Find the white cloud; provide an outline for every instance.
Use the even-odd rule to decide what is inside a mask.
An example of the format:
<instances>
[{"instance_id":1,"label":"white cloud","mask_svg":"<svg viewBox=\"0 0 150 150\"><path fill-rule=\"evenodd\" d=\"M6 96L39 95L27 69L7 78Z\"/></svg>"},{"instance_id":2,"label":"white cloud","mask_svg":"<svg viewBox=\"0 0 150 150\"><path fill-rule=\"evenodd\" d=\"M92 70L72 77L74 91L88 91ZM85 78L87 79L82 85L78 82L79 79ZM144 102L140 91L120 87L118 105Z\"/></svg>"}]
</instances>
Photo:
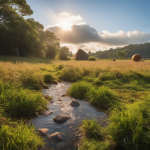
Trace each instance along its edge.
<instances>
[{"instance_id":1,"label":"white cloud","mask_svg":"<svg viewBox=\"0 0 150 150\"><path fill-rule=\"evenodd\" d=\"M110 47L114 48L120 46L124 46L130 44L138 44L148 42L150 42L150 33L146 33L138 31L130 31L126 33L127 32L121 31L121 30L115 33L112 33L106 30L99 32L95 28L84 22L83 23L83 18L79 15L75 16L70 14L66 12L63 12L59 14L59 18L60 22L59 23L52 26L47 27L46 29L51 31L55 33L60 40L61 44L67 44L70 49L75 49L71 51L74 51L78 49L78 48L82 48L86 51L90 51L89 50L93 51L100 50L104 50L104 48L109 49ZM63 30L65 29L65 25L68 30Z\"/></svg>"}]
</instances>

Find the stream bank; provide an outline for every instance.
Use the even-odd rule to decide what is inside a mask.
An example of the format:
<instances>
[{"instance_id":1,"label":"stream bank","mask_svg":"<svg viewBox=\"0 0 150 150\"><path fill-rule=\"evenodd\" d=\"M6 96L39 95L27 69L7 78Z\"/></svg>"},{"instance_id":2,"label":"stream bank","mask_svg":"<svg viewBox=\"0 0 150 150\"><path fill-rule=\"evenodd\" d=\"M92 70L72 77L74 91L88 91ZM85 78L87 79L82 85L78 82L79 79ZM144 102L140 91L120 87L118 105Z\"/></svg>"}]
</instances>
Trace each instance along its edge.
<instances>
[{"instance_id":1,"label":"stream bank","mask_svg":"<svg viewBox=\"0 0 150 150\"><path fill-rule=\"evenodd\" d=\"M78 129L80 125L84 119L93 119L93 118L99 121L101 121L107 118L107 116L104 112L100 111L93 107L86 101L78 99L74 99L81 105L75 107L70 105L70 104L73 99L72 97L68 96L66 96L62 97L63 94L67 93L68 88L72 85L68 82L60 82L56 85L54 84L48 85L49 89L43 89L43 94L51 96L53 99L49 102L48 106L49 110L54 112L49 115L41 115L38 117L32 119L31 122L36 128L36 129L45 128L49 129L48 135L44 136L44 139L46 150L77 150L79 145L78 143L81 137L80 138L80 133L78 133L79 129ZM53 122L53 118L57 115L60 115L58 114L67 115L71 117L72 118L61 124ZM54 132L59 132L62 138L62 142L56 143L51 142L47 139L51 134L56 133Z\"/></svg>"}]
</instances>

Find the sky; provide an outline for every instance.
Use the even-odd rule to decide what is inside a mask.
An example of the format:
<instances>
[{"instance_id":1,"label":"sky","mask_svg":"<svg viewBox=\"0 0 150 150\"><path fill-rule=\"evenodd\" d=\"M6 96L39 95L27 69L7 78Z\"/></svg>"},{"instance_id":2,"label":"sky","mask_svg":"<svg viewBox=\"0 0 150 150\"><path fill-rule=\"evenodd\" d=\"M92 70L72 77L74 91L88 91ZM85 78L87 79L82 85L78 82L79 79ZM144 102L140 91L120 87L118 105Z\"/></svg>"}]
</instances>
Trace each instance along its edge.
<instances>
[{"instance_id":1,"label":"sky","mask_svg":"<svg viewBox=\"0 0 150 150\"><path fill-rule=\"evenodd\" d=\"M107 50L111 48L122 47L126 45L133 44L138 44L143 43L150 42L150 18L149 20L150 10L149 8L150 4L150 0L89 0L26 0L29 5L33 11L33 15L29 16L30 18L34 18L34 20L39 22L44 25L45 30L53 31L60 40L61 46L67 46L74 54L80 48L88 52L89 51L95 52L99 50Z\"/></svg>"}]
</instances>

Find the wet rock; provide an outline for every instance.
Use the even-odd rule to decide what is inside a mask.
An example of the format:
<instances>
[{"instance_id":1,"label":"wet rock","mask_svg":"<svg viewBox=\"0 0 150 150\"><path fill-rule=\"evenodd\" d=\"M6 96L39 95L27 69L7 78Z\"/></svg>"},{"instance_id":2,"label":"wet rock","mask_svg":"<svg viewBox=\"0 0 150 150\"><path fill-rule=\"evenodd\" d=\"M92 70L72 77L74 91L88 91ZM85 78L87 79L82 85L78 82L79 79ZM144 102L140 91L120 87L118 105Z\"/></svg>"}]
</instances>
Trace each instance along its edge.
<instances>
[{"instance_id":1,"label":"wet rock","mask_svg":"<svg viewBox=\"0 0 150 150\"><path fill-rule=\"evenodd\" d=\"M66 115L58 115L54 117L53 120L54 122L59 123L63 123L67 121L69 119L71 119L71 117Z\"/></svg>"},{"instance_id":2,"label":"wet rock","mask_svg":"<svg viewBox=\"0 0 150 150\"><path fill-rule=\"evenodd\" d=\"M51 134L47 139L55 143L61 142L62 140L62 138L59 132L54 132L56 133Z\"/></svg>"},{"instance_id":3,"label":"wet rock","mask_svg":"<svg viewBox=\"0 0 150 150\"><path fill-rule=\"evenodd\" d=\"M62 98L58 98L59 102L60 101L64 100Z\"/></svg>"},{"instance_id":4,"label":"wet rock","mask_svg":"<svg viewBox=\"0 0 150 150\"><path fill-rule=\"evenodd\" d=\"M44 136L47 135L47 134L49 130L50 129L44 128L40 128L42 129L38 129L40 135Z\"/></svg>"},{"instance_id":5,"label":"wet rock","mask_svg":"<svg viewBox=\"0 0 150 150\"><path fill-rule=\"evenodd\" d=\"M70 104L73 106L79 106L80 105L74 98Z\"/></svg>"},{"instance_id":6,"label":"wet rock","mask_svg":"<svg viewBox=\"0 0 150 150\"><path fill-rule=\"evenodd\" d=\"M63 94L60 96L64 97L67 96L67 93Z\"/></svg>"},{"instance_id":7,"label":"wet rock","mask_svg":"<svg viewBox=\"0 0 150 150\"><path fill-rule=\"evenodd\" d=\"M70 126L70 130L71 129L75 126Z\"/></svg>"},{"instance_id":8,"label":"wet rock","mask_svg":"<svg viewBox=\"0 0 150 150\"><path fill-rule=\"evenodd\" d=\"M45 116L51 115L53 112L54 111L49 111L45 113Z\"/></svg>"}]
</instances>

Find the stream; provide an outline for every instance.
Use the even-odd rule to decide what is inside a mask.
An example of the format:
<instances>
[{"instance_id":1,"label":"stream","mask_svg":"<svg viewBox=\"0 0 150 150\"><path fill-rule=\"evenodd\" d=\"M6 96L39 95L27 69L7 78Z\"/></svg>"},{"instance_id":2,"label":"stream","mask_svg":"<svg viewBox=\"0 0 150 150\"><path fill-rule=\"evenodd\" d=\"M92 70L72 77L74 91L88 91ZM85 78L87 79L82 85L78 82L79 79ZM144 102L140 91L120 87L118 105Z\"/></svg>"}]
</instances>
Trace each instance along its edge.
<instances>
[{"instance_id":1,"label":"stream","mask_svg":"<svg viewBox=\"0 0 150 150\"><path fill-rule=\"evenodd\" d=\"M78 99L74 99L81 104L80 105L76 107L71 106L70 103L71 102L73 98L69 96L62 97L62 94L66 94L68 89L71 85L71 83L67 82L59 82L57 85L53 84L48 85L49 89L43 89L43 94L51 96L53 99L49 102L48 106L53 113L51 115L45 116L44 114L39 116L32 119L31 122L36 128L37 129L41 128L45 128L49 129L47 136L44 136L44 142L46 142L45 146L46 150L78 150L79 143L78 145L78 143L81 137L77 136L78 130L79 132L79 127L82 122L82 120L87 119L93 119L93 118L99 121L102 121L107 118L107 116L104 112L100 111L93 107L86 101ZM56 144L49 141L47 139L50 134L55 133L55 132L59 132L62 137L62 142L56 143ZM70 116L71 118L64 123L60 124L54 122L53 119L57 114L61 114ZM57 100L60 98L62 98L62 101ZM106 123L104 121L102 125Z\"/></svg>"}]
</instances>

